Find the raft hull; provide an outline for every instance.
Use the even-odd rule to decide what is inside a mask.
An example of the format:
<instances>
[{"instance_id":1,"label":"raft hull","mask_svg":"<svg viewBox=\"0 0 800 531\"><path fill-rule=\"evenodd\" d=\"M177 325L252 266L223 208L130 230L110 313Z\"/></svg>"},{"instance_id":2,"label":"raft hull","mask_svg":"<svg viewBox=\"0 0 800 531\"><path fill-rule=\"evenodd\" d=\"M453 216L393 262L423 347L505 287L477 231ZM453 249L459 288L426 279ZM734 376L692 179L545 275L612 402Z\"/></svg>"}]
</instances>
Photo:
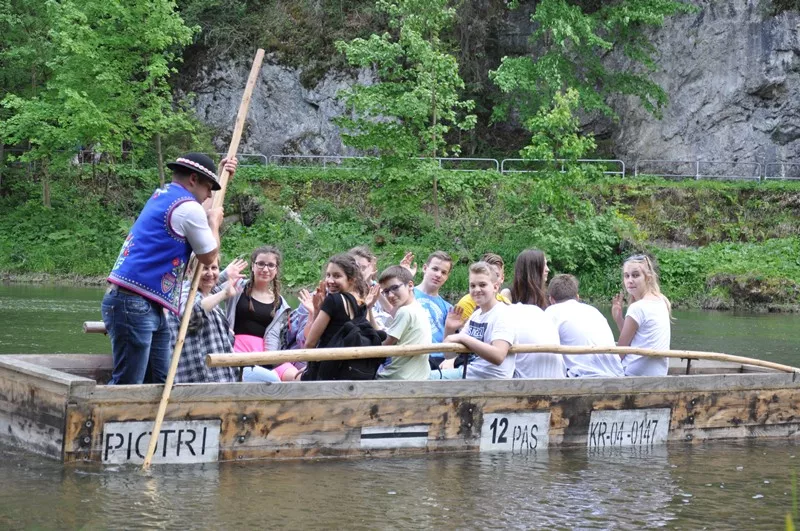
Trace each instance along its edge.
<instances>
[{"instance_id":1,"label":"raft hull","mask_svg":"<svg viewBox=\"0 0 800 531\"><path fill-rule=\"evenodd\" d=\"M673 441L796 437L800 423L800 386L797 374L773 372L735 364L694 362L689 375L637 378L488 381L362 382L314 382L271 384L184 384L173 387L165 418L165 431L153 463L180 463L244 460L406 455L447 452L501 451L528 454L552 447L644 448ZM89 461L108 464L141 463L163 388L159 385L115 386L100 385L110 369L109 356L52 355L48 356L0 356L0 437L5 441L64 462ZM686 368L675 364L670 372L683 373Z\"/></svg>"}]
</instances>

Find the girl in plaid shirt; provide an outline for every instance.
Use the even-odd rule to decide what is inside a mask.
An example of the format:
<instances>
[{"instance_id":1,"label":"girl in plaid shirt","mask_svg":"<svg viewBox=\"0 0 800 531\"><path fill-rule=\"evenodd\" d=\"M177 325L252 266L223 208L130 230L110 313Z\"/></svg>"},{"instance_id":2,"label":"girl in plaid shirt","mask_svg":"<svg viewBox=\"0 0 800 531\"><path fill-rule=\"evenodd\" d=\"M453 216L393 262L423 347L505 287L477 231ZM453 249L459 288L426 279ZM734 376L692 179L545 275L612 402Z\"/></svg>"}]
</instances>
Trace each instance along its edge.
<instances>
[{"instance_id":1,"label":"girl in plaid shirt","mask_svg":"<svg viewBox=\"0 0 800 531\"><path fill-rule=\"evenodd\" d=\"M230 367L206 367L205 358L208 353L233 353L233 335L225 313L219 304L238 293L237 283L242 277L241 272L243 267L229 269L228 282L217 287L220 272L218 257L213 264L209 266L203 265L203 270L197 294L191 310L191 316L181 357L178 366L175 378L175 383L224 383L237 381L235 370ZM168 321L173 349L177 339L181 317L169 312ZM184 285L182 290L181 313L185 310L190 286ZM189 272L188 278L194 276Z\"/></svg>"}]
</instances>

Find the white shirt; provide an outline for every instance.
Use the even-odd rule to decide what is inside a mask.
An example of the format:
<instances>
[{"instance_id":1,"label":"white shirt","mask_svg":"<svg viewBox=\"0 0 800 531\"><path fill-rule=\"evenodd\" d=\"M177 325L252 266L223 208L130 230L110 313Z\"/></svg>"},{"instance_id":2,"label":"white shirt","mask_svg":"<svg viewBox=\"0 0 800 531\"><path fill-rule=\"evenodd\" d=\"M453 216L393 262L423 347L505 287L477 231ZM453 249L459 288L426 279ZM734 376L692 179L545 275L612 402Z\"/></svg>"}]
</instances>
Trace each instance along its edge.
<instances>
[{"instance_id":1,"label":"white shirt","mask_svg":"<svg viewBox=\"0 0 800 531\"><path fill-rule=\"evenodd\" d=\"M671 327L669 311L665 302L659 299L655 300L644 299L635 302L629 306L626 315L636 321L639 327L631 342L632 347L660 350L669 350L671 339ZM622 361L626 376L666 376L668 371L668 357L651 357L628 354Z\"/></svg>"},{"instance_id":2,"label":"white shirt","mask_svg":"<svg viewBox=\"0 0 800 531\"><path fill-rule=\"evenodd\" d=\"M186 201L177 206L173 211L170 220L170 225L173 231L179 235L186 238L195 254L205 254L214 250L217 248L217 242L209 226L206 212L202 205L196 201Z\"/></svg>"},{"instance_id":3,"label":"white shirt","mask_svg":"<svg viewBox=\"0 0 800 531\"><path fill-rule=\"evenodd\" d=\"M592 306L570 299L550 306L544 311L552 320L557 329L561 345L574 346L601 346L615 347L615 342L613 333L606 319L601 312ZM585 354L583 355L564 355L568 376L573 377L619 377L624 375L623 369L620 357L615 354Z\"/></svg>"},{"instance_id":4,"label":"white shirt","mask_svg":"<svg viewBox=\"0 0 800 531\"><path fill-rule=\"evenodd\" d=\"M534 305L518 303L510 307L514 318L516 337L516 344L553 345L560 345L558 330L542 309ZM564 378L567 374L563 355L552 353L517 353L514 378Z\"/></svg>"},{"instance_id":5,"label":"white shirt","mask_svg":"<svg viewBox=\"0 0 800 531\"><path fill-rule=\"evenodd\" d=\"M513 346L515 338L515 328L509 306L499 302L486 314L479 308L472 314L469 320L463 327L463 331L469 335L485 343L490 344L494 341L503 340ZM500 365L496 365L481 358L469 363L467 370L467 379L510 379L514 376L515 364L515 358L514 354L508 354Z\"/></svg>"}]
</instances>

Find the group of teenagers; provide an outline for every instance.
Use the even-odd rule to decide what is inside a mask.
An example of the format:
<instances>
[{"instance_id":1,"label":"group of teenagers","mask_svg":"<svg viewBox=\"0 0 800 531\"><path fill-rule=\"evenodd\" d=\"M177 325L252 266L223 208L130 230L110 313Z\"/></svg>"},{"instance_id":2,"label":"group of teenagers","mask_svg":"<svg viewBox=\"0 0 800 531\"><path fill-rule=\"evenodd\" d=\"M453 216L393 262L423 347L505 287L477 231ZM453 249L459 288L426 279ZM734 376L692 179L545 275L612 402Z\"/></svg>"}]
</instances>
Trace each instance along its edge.
<instances>
[{"instance_id":1,"label":"group of teenagers","mask_svg":"<svg viewBox=\"0 0 800 531\"><path fill-rule=\"evenodd\" d=\"M415 380L448 379L576 378L667 375L668 361L665 357L608 354L510 353L511 345L629 346L660 350L670 349L671 305L659 288L657 269L648 255L630 256L622 266L623 292L612 299L612 316L620 332L617 341L606 319L597 309L580 301L578 280L573 275L557 274L548 282L549 270L544 252L532 248L516 257L511 284L504 289L505 265L501 257L490 252L469 267L469 291L454 306L439 295L452 270L453 260L444 250L430 253L421 269L419 285L413 253L378 273L377 258L366 246L330 257L324 268L322 281L312 291L300 290L298 308L292 309L281 293L282 254L275 246L255 248L249 260L235 259L221 271L218 242L222 211L201 206L219 186L212 161L201 154L187 154L168 166L174 171L172 182L152 195L127 237L111 274L102 309L114 356L111 384L163 383L184 311L192 312L175 379L176 383L227 382L292 382L302 380L353 379ZM356 362L286 362L277 366L231 367L208 367L204 361L208 353L252 352L366 345L427 345L445 342L462 344L472 354L450 355L435 353L379 359L372 365ZM196 298L188 302L189 282L180 280L193 251L202 270ZM231 174L235 173L236 159L220 163Z\"/></svg>"},{"instance_id":2,"label":"group of teenagers","mask_svg":"<svg viewBox=\"0 0 800 531\"><path fill-rule=\"evenodd\" d=\"M441 353L392 357L377 365L373 374L357 374L354 379L424 380L431 379L484 379L649 376L667 375L668 358L609 354L508 353L512 345L630 346L668 351L670 344L670 304L660 292L652 260L646 255L631 256L623 265L623 283L631 303L623 317L624 296L618 295L612 302L612 315L620 330L617 342L605 317L594 307L580 301L576 276L557 274L547 283L549 270L544 252L534 249L525 250L516 258L511 288L502 288L505 264L500 256L489 252L469 267L469 292L453 306L440 295L454 262L445 251L432 252L423 265L420 285L415 285L416 267L409 252L400 263L377 272L375 255L364 246L331 257L324 268L324 278L313 292L300 290L298 308L293 310L280 294L281 253L273 246L264 246L253 251L249 262L237 258L221 272L217 263L203 267L199 294L193 304L189 332L176 376L176 382L290 381L338 378L321 364L289 362L273 367L246 367L240 376L230 367L206 367L206 353L251 352L330 347L348 323L360 318L377 332L373 345L425 345L442 342L463 344L472 354L449 357ZM169 318L174 343L180 318L173 314ZM241 273L249 267L250 273L246 280Z\"/></svg>"}]
</instances>

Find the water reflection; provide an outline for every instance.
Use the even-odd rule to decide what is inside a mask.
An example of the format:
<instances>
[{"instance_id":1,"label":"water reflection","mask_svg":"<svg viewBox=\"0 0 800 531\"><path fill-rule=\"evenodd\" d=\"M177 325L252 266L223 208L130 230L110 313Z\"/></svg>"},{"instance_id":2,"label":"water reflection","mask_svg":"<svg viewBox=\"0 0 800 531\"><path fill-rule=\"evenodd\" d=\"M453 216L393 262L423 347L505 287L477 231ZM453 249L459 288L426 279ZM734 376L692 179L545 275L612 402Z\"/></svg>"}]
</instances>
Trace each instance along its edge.
<instances>
[{"instance_id":1,"label":"water reflection","mask_svg":"<svg viewBox=\"0 0 800 531\"><path fill-rule=\"evenodd\" d=\"M791 508L791 483L797 447L782 441L753 444L718 443L704 446L673 445L641 450L617 449L586 449L552 450L525 457L502 454L434 456L380 460L234 463L155 467L148 474L130 467L65 466L0 445L0 527L109 529L143 527L164 529L181 528L315 527L361 529L388 528L484 528L637 529L666 527L680 529L780 528L786 511Z\"/></svg>"}]
</instances>

